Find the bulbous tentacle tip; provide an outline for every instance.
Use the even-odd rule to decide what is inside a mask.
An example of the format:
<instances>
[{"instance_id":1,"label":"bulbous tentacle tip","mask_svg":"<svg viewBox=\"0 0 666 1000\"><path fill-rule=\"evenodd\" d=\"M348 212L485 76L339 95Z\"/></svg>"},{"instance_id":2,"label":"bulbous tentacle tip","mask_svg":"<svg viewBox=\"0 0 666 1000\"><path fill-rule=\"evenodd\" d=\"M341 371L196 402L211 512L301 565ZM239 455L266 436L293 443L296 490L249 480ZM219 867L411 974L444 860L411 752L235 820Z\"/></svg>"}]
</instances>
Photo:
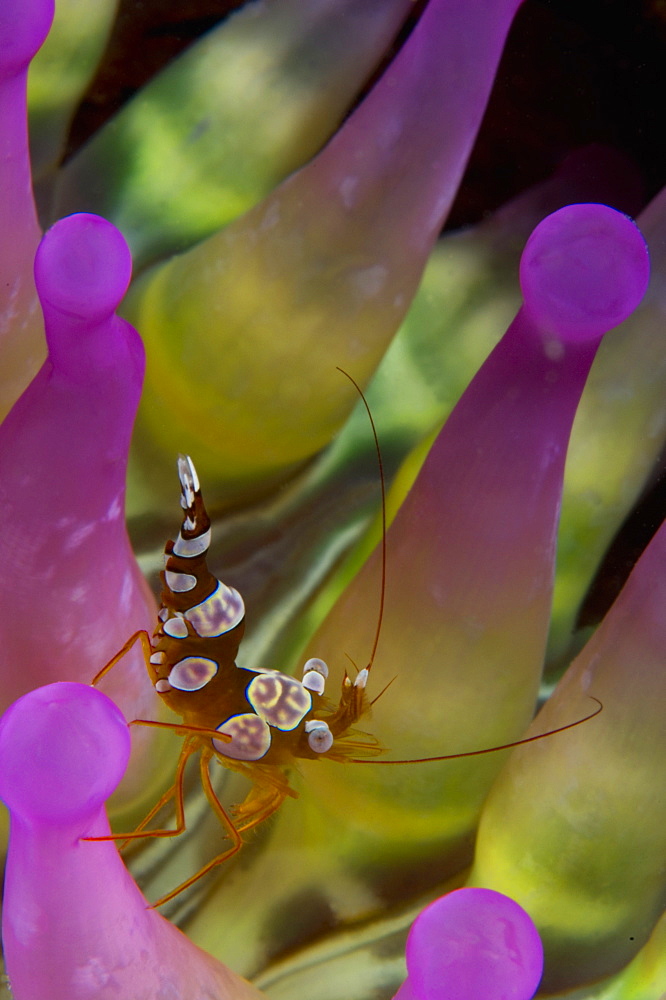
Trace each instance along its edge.
<instances>
[{"instance_id":1,"label":"bulbous tentacle tip","mask_svg":"<svg viewBox=\"0 0 666 1000\"><path fill-rule=\"evenodd\" d=\"M69 682L59 682L33 690L16 701L5 713L0 722L0 796L10 810L29 822L65 825L94 815L120 782L129 760L130 738L128 726L118 707L105 695L90 686Z\"/></svg>"},{"instance_id":2,"label":"bulbous tentacle tip","mask_svg":"<svg viewBox=\"0 0 666 1000\"><path fill-rule=\"evenodd\" d=\"M55 0L2 0L0 7L0 79L6 79L25 70L47 37L54 16Z\"/></svg>"},{"instance_id":3,"label":"bulbous tentacle tip","mask_svg":"<svg viewBox=\"0 0 666 1000\"><path fill-rule=\"evenodd\" d=\"M107 220L93 214L79 213L62 219L46 232L39 246L35 259L35 279L39 296L44 308L50 307L70 317L93 324L101 322L113 314L126 291L131 277L132 263L130 251L124 238L118 229Z\"/></svg>"},{"instance_id":4,"label":"bulbous tentacle tip","mask_svg":"<svg viewBox=\"0 0 666 1000\"><path fill-rule=\"evenodd\" d=\"M538 225L527 242L520 264L520 281L527 311L543 330L567 342L582 342L598 339L627 318L640 303L647 288L649 277L649 260L647 246L639 229L627 216L602 204L573 204L554 212Z\"/></svg>"},{"instance_id":5,"label":"bulbous tentacle tip","mask_svg":"<svg viewBox=\"0 0 666 1000\"><path fill-rule=\"evenodd\" d=\"M408 978L394 1000L477 1000L482 997L486 1000L530 1000L536 991L543 972L543 949L537 930L528 914L512 899L496 891L482 888L462 888L437 899L418 916L409 933L406 951Z\"/></svg>"}]
</instances>

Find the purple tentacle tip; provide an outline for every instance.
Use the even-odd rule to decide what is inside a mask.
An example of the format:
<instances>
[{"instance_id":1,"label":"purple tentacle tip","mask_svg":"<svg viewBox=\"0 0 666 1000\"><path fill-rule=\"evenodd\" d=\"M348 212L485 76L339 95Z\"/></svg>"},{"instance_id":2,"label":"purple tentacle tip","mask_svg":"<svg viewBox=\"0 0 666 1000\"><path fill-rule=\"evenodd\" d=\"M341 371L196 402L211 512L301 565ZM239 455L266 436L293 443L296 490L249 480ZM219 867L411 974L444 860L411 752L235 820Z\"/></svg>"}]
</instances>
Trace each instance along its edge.
<instances>
[{"instance_id":1,"label":"purple tentacle tip","mask_svg":"<svg viewBox=\"0 0 666 1000\"><path fill-rule=\"evenodd\" d=\"M604 205L596 204L569 205L550 215L537 226L527 243L520 265L520 281L527 311L541 328L565 341L583 341L600 338L630 315L644 297L649 277L649 261L646 243L637 227L628 217Z\"/></svg>"},{"instance_id":2,"label":"purple tentacle tip","mask_svg":"<svg viewBox=\"0 0 666 1000\"><path fill-rule=\"evenodd\" d=\"M35 259L35 279L42 305L87 322L98 323L112 315L120 302L129 284L132 266L130 251L121 233L110 222L96 215L81 213L61 219L46 233L39 246Z\"/></svg>"},{"instance_id":3,"label":"purple tentacle tip","mask_svg":"<svg viewBox=\"0 0 666 1000\"><path fill-rule=\"evenodd\" d=\"M527 913L512 899L496 891L480 888L463 888L438 899L422 912L411 927L407 943L408 980L397 996L420 1000L530 1000L536 991L543 971L543 949L537 930Z\"/></svg>"},{"instance_id":4,"label":"purple tentacle tip","mask_svg":"<svg viewBox=\"0 0 666 1000\"><path fill-rule=\"evenodd\" d=\"M23 696L8 709L0 721L0 797L12 812L30 824L65 825L85 820L97 812L119 783L127 766L130 750L129 729L121 712L111 700L99 691L86 685L68 682L59 682L39 688Z\"/></svg>"},{"instance_id":5,"label":"purple tentacle tip","mask_svg":"<svg viewBox=\"0 0 666 1000\"><path fill-rule=\"evenodd\" d=\"M8 78L26 69L32 59L43 43L49 31L54 16L54 0L3 0L0 4L0 78Z\"/></svg>"}]
</instances>

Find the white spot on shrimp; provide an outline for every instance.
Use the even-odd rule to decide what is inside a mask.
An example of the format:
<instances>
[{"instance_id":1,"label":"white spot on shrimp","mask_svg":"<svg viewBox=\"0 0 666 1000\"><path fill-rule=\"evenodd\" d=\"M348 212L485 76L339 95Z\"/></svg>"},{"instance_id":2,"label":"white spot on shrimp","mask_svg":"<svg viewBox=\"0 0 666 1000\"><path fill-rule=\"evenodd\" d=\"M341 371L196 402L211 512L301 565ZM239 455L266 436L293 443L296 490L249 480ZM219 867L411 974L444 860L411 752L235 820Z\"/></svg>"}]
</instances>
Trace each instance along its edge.
<instances>
[{"instance_id":1,"label":"white spot on shrimp","mask_svg":"<svg viewBox=\"0 0 666 1000\"><path fill-rule=\"evenodd\" d=\"M234 588L228 587L219 581L216 589L202 602L185 612L185 617L190 621L198 635L202 637L214 637L219 636L230 630L240 623L245 613L244 604L241 596Z\"/></svg>"},{"instance_id":2,"label":"white spot on shrimp","mask_svg":"<svg viewBox=\"0 0 666 1000\"><path fill-rule=\"evenodd\" d=\"M178 455L178 474L181 485L183 506L186 508L193 506L195 493L199 492L200 486L196 470L190 457L185 455Z\"/></svg>"},{"instance_id":3,"label":"white spot on shrimp","mask_svg":"<svg viewBox=\"0 0 666 1000\"><path fill-rule=\"evenodd\" d=\"M319 695L323 695L325 688L325 678L317 671L309 671L304 674L302 682L304 688Z\"/></svg>"},{"instance_id":4,"label":"white spot on shrimp","mask_svg":"<svg viewBox=\"0 0 666 1000\"><path fill-rule=\"evenodd\" d=\"M363 668L356 677L354 682L354 686L363 689L365 688L368 680L369 673L367 668Z\"/></svg>"},{"instance_id":5,"label":"white spot on shrimp","mask_svg":"<svg viewBox=\"0 0 666 1000\"><path fill-rule=\"evenodd\" d=\"M163 630L167 635L173 638L180 639L185 638L188 634L188 629L187 624L182 617L175 617L168 620L164 623Z\"/></svg>"},{"instance_id":6,"label":"white spot on shrimp","mask_svg":"<svg viewBox=\"0 0 666 1000\"><path fill-rule=\"evenodd\" d=\"M211 540L211 531L209 528L206 532L192 539L185 539L180 532L173 548L173 554L181 557L192 558L202 554L209 548Z\"/></svg>"},{"instance_id":7,"label":"white spot on shrimp","mask_svg":"<svg viewBox=\"0 0 666 1000\"><path fill-rule=\"evenodd\" d=\"M218 732L232 737L230 742L224 742L213 739L213 745L217 752L224 756L239 760L257 760L263 757L269 749L271 742L271 736L268 724L257 716L251 713L246 713L234 716L216 728Z\"/></svg>"},{"instance_id":8,"label":"white spot on shrimp","mask_svg":"<svg viewBox=\"0 0 666 1000\"><path fill-rule=\"evenodd\" d=\"M217 662L210 658L195 656L188 656L177 662L170 671L168 680L171 687L183 691L196 691L205 687L216 674L219 668Z\"/></svg>"},{"instance_id":9,"label":"white spot on shrimp","mask_svg":"<svg viewBox=\"0 0 666 1000\"><path fill-rule=\"evenodd\" d=\"M197 583L197 579L194 575L180 573L167 570L165 573L165 582L172 592L177 593L184 593L194 589Z\"/></svg>"},{"instance_id":10,"label":"white spot on shrimp","mask_svg":"<svg viewBox=\"0 0 666 1000\"><path fill-rule=\"evenodd\" d=\"M320 695L324 694L325 685L325 681L329 673L327 664L322 660L318 658L311 658L304 664L303 671L303 678L302 683L305 688Z\"/></svg>"},{"instance_id":11,"label":"white spot on shrimp","mask_svg":"<svg viewBox=\"0 0 666 1000\"><path fill-rule=\"evenodd\" d=\"M308 659L304 665L303 670L304 674L309 671L315 671L321 674L325 678L327 678L329 674L329 670L327 664L321 658L313 657Z\"/></svg>"},{"instance_id":12,"label":"white spot on shrimp","mask_svg":"<svg viewBox=\"0 0 666 1000\"><path fill-rule=\"evenodd\" d=\"M291 731L298 726L312 705L312 698L301 682L287 675L276 672L257 675L246 687L246 697L260 718L272 726L282 731Z\"/></svg>"}]
</instances>

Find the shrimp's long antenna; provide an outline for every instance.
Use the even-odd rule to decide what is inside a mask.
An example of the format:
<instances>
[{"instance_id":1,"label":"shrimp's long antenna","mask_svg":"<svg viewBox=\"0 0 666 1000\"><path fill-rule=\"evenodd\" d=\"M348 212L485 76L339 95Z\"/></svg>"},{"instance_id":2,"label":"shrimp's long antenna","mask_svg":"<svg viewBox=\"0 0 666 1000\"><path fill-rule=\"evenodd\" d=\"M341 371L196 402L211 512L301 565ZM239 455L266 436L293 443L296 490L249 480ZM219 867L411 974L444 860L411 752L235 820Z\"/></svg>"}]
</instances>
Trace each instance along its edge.
<instances>
[{"instance_id":1,"label":"shrimp's long antenna","mask_svg":"<svg viewBox=\"0 0 666 1000\"><path fill-rule=\"evenodd\" d=\"M599 714L603 709L603 703L594 696L588 695L598 706L595 710L584 717L575 721L546 732L498 746L453 754L411 759L385 760L347 758L348 762L382 765L398 765L444 761L487 754L513 748L546 738L576 727L590 720Z\"/></svg>"},{"instance_id":2,"label":"shrimp's long antenna","mask_svg":"<svg viewBox=\"0 0 666 1000\"><path fill-rule=\"evenodd\" d=\"M376 630L369 660L366 669L370 669L373 664L377 649L383 622L385 602L386 584L386 532L387 528L386 521L386 488L383 462L377 429L367 400L362 389L352 375L340 367L336 366L338 371L345 375L355 388L359 395L367 412L374 439L380 480L382 524L381 551L381 578L379 608Z\"/></svg>"}]
</instances>

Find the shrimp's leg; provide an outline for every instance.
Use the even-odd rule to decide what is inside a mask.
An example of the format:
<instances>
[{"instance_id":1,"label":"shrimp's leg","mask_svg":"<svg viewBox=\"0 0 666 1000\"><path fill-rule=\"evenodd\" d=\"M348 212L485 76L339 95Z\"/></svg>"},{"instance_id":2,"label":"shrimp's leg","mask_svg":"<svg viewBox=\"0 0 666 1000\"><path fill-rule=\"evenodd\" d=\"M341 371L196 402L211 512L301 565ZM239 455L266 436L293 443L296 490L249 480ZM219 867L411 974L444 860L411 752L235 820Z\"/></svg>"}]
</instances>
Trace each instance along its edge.
<instances>
[{"instance_id":1,"label":"shrimp's leg","mask_svg":"<svg viewBox=\"0 0 666 1000\"><path fill-rule=\"evenodd\" d=\"M240 805L234 807L233 814L238 830L243 833L255 827L263 822L279 809L287 796L298 797L297 793L291 787L287 777L280 769L257 766L247 775L252 779L253 785L245 799Z\"/></svg>"},{"instance_id":2,"label":"shrimp's leg","mask_svg":"<svg viewBox=\"0 0 666 1000\"><path fill-rule=\"evenodd\" d=\"M152 652L152 648L150 642L150 638L146 630L139 630L133 633L123 646L99 672L95 676L90 684L95 687L98 683L133 646L137 640L141 641L145 661L148 665Z\"/></svg>"},{"instance_id":3,"label":"shrimp's leg","mask_svg":"<svg viewBox=\"0 0 666 1000\"><path fill-rule=\"evenodd\" d=\"M137 725L156 728L167 729L185 735L194 735L209 737L220 742L228 742L232 740L231 736L212 729L197 726L151 720L135 719L130 722L129 725Z\"/></svg>"},{"instance_id":4,"label":"shrimp's leg","mask_svg":"<svg viewBox=\"0 0 666 1000\"><path fill-rule=\"evenodd\" d=\"M198 744L193 741L184 744L179 757L174 782L135 830L130 833L114 833L103 836L87 837L79 838L83 841L128 841L141 838L162 837L177 837L186 830L184 805L183 784L185 766L189 758L198 748ZM145 830L144 828L172 796L175 800L176 826L172 829Z\"/></svg>"},{"instance_id":5,"label":"shrimp's leg","mask_svg":"<svg viewBox=\"0 0 666 1000\"><path fill-rule=\"evenodd\" d=\"M202 753L200 760L200 768L202 785L207 798L210 804L225 830L227 835L232 842L230 847L215 857L188 879L182 883L169 893L152 904L153 909L169 901L196 882L210 871L230 858L238 852L242 846L242 839L239 831L219 800L212 785L209 772L209 764L214 754L212 750L205 749Z\"/></svg>"}]
</instances>

